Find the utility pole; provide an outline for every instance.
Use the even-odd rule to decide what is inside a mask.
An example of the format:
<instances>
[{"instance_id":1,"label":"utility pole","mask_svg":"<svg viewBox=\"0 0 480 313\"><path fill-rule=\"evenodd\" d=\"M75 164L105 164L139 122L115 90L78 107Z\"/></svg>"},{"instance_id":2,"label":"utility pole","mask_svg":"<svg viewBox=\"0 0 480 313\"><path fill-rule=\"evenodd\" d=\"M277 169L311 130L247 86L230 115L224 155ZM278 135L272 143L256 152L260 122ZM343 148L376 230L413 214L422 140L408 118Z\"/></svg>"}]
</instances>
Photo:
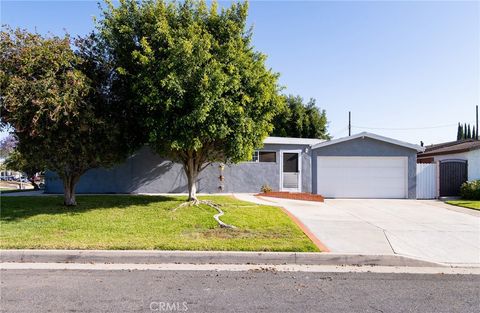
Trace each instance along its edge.
<instances>
[{"instance_id":1,"label":"utility pole","mask_svg":"<svg viewBox=\"0 0 480 313\"><path fill-rule=\"evenodd\" d=\"M479 140L479 133L478 135L479 129L479 122L478 109L478 105L476 105L476 138L474 139Z\"/></svg>"},{"instance_id":2,"label":"utility pole","mask_svg":"<svg viewBox=\"0 0 480 313\"><path fill-rule=\"evenodd\" d=\"M351 136L351 113L349 110L349 118L348 131L348 135ZM477 107L477 125L478 123L478 105ZM478 129L478 126L477 127Z\"/></svg>"}]
</instances>

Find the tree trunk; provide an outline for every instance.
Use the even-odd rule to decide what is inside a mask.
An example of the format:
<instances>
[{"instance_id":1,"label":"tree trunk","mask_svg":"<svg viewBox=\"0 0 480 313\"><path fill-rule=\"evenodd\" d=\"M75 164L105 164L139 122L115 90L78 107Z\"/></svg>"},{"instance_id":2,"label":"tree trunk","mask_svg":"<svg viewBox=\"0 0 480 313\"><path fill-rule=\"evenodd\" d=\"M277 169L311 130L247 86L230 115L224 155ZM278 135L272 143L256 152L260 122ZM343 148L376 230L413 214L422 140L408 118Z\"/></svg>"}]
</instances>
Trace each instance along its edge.
<instances>
[{"instance_id":1,"label":"tree trunk","mask_svg":"<svg viewBox=\"0 0 480 313\"><path fill-rule=\"evenodd\" d=\"M33 185L35 191L36 190L40 190L39 185L35 182L35 178L33 176L30 180L29 178L30 183Z\"/></svg>"},{"instance_id":2,"label":"tree trunk","mask_svg":"<svg viewBox=\"0 0 480 313\"><path fill-rule=\"evenodd\" d=\"M64 205L69 206L75 206L77 205L75 195L75 190L76 184L78 180L78 177L74 176L67 176L64 180Z\"/></svg>"},{"instance_id":3,"label":"tree trunk","mask_svg":"<svg viewBox=\"0 0 480 313\"><path fill-rule=\"evenodd\" d=\"M36 171L35 173L30 172L26 172L27 178L34 188L34 190L40 190L39 186L40 185L35 182L36 175Z\"/></svg>"},{"instance_id":4,"label":"tree trunk","mask_svg":"<svg viewBox=\"0 0 480 313\"><path fill-rule=\"evenodd\" d=\"M198 173L194 167L193 166L191 167L187 167L185 168L188 184L188 191L189 195L188 197L188 201L195 201L197 200L196 191L196 183L198 175Z\"/></svg>"},{"instance_id":5,"label":"tree trunk","mask_svg":"<svg viewBox=\"0 0 480 313\"><path fill-rule=\"evenodd\" d=\"M196 188L196 183L199 175L201 171L205 168L208 163L206 163L206 155L205 151L200 150L200 151L191 150L189 151L182 151L182 159L183 167L187 177L188 187L188 191L189 195L188 197L188 201L197 201Z\"/></svg>"}]
</instances>

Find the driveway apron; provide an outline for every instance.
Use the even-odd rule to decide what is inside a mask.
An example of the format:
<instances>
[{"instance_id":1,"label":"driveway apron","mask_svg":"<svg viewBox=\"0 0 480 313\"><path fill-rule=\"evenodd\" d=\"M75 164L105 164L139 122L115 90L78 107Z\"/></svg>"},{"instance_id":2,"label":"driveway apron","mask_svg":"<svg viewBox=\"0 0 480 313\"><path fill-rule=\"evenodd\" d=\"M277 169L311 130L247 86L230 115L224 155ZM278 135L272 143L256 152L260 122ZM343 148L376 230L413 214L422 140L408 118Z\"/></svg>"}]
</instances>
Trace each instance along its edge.
<instances>
[{"instance_id":1,"label":"driveway apron","mask_svg":"<svg viewBox=\"0 0 480 313\"><path fill-rule=\"evenodd\" d=\"M243 200L258 201L264 204L268 202L285 208L307 226L311 232L333 252L340 253L379 254L399 254L437 262L461 265L480 265L480 215L468 214L448 209L446 204L431 200L351 199L327 199L324 203L261 197L254 200L252 195Z\"/></svg>"}]
</instances>

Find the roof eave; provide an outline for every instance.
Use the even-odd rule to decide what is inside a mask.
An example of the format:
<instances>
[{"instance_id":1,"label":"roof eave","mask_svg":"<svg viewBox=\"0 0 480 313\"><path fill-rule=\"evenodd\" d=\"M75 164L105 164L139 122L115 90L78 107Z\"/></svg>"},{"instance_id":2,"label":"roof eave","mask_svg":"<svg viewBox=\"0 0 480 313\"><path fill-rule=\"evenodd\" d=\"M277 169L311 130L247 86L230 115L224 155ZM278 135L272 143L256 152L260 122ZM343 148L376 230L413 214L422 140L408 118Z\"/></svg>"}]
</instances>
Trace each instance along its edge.
<instances>
[{"instance_id":1,"label":"roof eave","mask_svg":"<svg viewBox=\"0 0 480 313\"><path fill-rule=\"evenodd\" d=\"M425 151L425 147L418 145L412 144L394 139L371 133L366 132L362 132L355 135L332 140L323 142L312 146L312 150L315 149L344 142L360 138L368 137L369 138L385 142L395 145L401 146L421 152Z\"/></svg>"},{"instance_id":2,"label":"roof eave","mask_svg":"<svg viewBox=\"0 0 480 313\"><path fill-rule=\"evenodd\" d=\"M316 144L323 142L324 140L320 139L310 138L306 138L284 137L277 137L271 136L266 138L263 142L263 144L275 144L296 145L303 145L310 146L310 147Z\"/></svg>"},{"instance_id":3,"label":"roof eave","mask_svg":"<svg viewBox=\"0 0 480 313\"><path fill-rule=\"evenodd\" d=\"M421 157L426 157L440 155L456 154L461 153L468 152L480 149L480 147L475 147L473 148L466 148L453 150L445 151L441 151L437 152L433 151L431 152L427 152L419 153L418 156Z\"/></svg>"}]
</instances>

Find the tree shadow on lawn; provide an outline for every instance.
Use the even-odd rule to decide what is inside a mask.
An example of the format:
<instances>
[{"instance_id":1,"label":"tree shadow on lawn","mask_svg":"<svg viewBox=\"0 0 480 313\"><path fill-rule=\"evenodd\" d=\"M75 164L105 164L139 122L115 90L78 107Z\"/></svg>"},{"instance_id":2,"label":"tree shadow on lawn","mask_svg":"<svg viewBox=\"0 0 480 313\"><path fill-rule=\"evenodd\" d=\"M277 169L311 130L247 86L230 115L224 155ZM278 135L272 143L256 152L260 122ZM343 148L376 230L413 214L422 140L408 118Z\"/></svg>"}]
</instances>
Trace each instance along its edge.
<instances>
[{"instance_id":1,"label":"tree shadow on lawn","mask_svg":"<svg viewBox=\"0 0 480 313\"><path fill-rule=\"evenodd\" d=\"M0 197L0 221L5 222L13 222L39 215L45 214L52 215L69 213L73 214L77 214L93 210L97 210L115 208L126 209L133 206L145 206L153 203L166 202L172 202L172 209L180 203L186 200L186 197L178 196L159 196L137 195L81 195L77 197L77 206L71 207L63 205L63 196L34 196Z\"/></svg>"}]
</instances>

